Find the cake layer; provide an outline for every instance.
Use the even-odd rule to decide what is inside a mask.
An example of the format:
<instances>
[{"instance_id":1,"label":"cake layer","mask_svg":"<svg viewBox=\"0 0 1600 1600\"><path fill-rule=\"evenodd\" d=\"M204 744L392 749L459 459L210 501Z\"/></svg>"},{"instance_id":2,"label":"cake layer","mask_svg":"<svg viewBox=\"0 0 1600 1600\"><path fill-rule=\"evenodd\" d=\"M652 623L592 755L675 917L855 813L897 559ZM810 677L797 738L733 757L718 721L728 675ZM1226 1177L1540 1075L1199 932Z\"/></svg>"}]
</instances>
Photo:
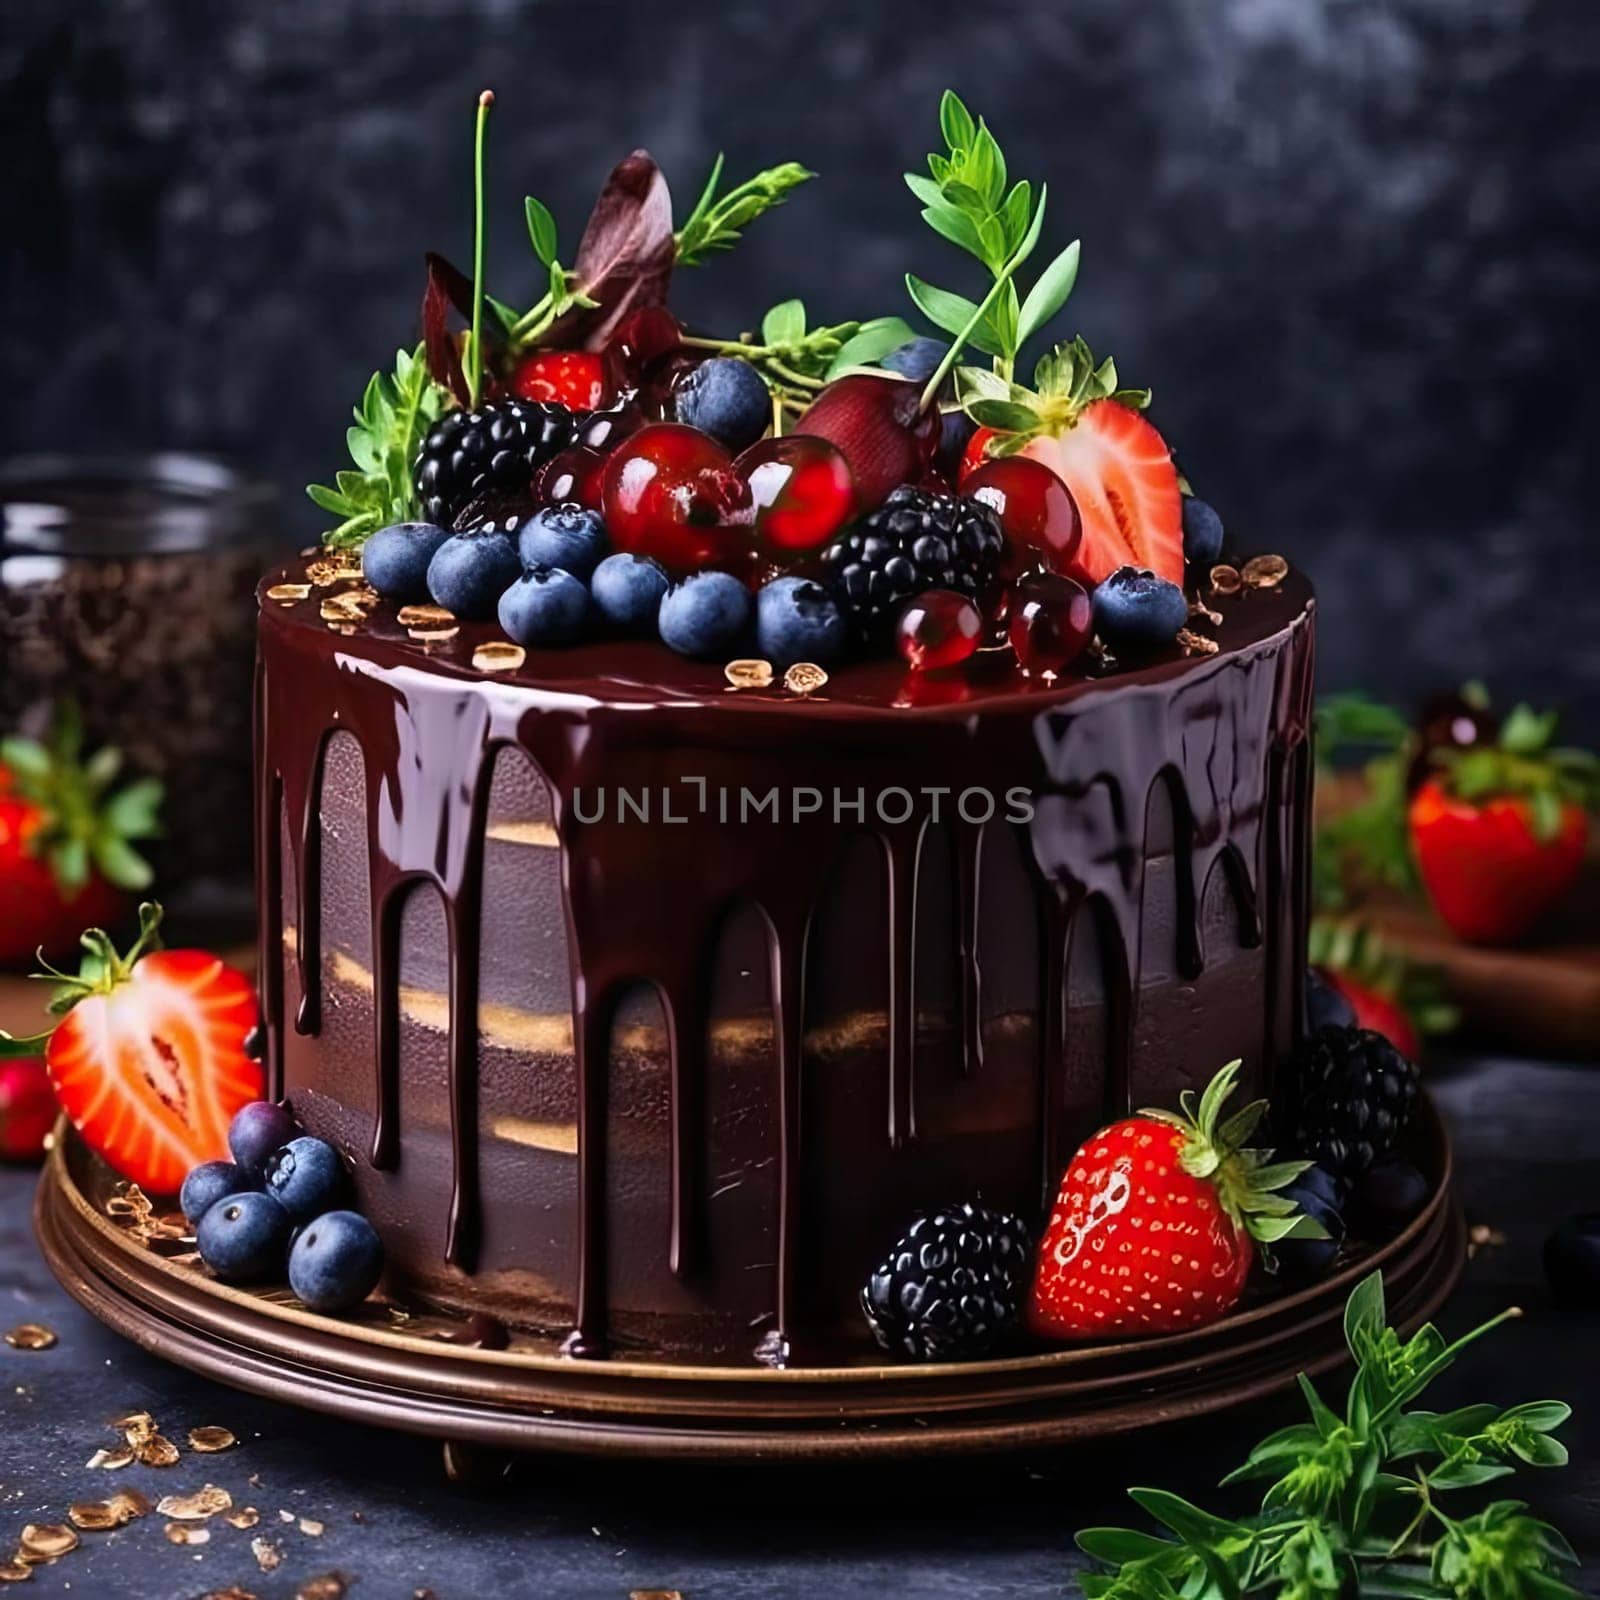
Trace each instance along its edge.
<instances>
[{"instance_id":1,"label":"cake layer","mask_svg":"<svg viewBox=\"0 0 1600 1600\"><path fill-rule=\"evenodd\" d=\"M575 1354L629 1347L715 1360L845 1359L867 1347L853 1298L867 1271L918 1209L974 1195L1037 1219L1067 1155L1096 1124L1137 1104L1168 1104L1237 1055L1260 1086L1297 1029L1304 947L1312 635L1310 590L1294 575L1282 587L1220 598L1219 653L1046 685L1003 674L907 696L904 672L882 661L840 670L819 696L727 689L720 668L676 661L656 646L609 644L541 654L519 673L485 678L469 662L489 630L468 625L432 654L410 640L386 604L353 636L324 628L316 601L263 605L257 685L264 1003L271 1077L312 1131L336 1140L354 1162L363 1207L383 1231L397 1289L572 1336Z\"/></svg>"}]
</instances>

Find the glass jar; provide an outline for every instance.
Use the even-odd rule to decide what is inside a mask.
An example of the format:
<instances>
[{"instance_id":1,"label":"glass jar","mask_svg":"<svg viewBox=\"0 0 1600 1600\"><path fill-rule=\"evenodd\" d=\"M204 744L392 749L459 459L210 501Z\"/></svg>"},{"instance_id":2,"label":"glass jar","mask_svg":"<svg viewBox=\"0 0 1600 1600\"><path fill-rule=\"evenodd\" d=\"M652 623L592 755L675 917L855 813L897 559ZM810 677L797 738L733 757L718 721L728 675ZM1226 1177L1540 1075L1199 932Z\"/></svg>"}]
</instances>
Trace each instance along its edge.
<instances>
[{"instance_id":1,"label":"glass jar","mask_svg":"<svg viewBox=\"0 0 1600 1600\"><path fill-rule=\"evenodd\" d=\"M160 896L214 903L209 910L248 904L251 845L252 683L256 580L281 544L273 486L218 459L188 453L108 457L35 456L0 462L0 731L41 735L60 701L75 701L84 721L87 749L108 743L122 750L127 773L158 776L164 784L163 836L149 847Z\"/></svg>"}]
</instances>

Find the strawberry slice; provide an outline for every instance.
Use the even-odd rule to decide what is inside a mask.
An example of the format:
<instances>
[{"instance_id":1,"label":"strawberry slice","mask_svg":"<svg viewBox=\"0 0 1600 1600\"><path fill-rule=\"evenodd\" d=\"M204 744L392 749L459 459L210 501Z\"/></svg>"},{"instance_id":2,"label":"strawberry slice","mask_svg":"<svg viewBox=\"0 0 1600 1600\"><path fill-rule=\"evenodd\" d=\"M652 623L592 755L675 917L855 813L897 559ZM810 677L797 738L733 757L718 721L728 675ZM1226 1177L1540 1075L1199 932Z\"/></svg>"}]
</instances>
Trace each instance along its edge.
<instances>
[{"instance_id":1,"label":"strawberry slice","mask_svg":"<svg viewBox=\"0 0 1600 1600\"><path fill-rule=\"evenodd\" d=\"M1092 581L1099 583L1124 564L1146 569L1181 586L1184 580L1182 505L1177 472L1165 440L1140 413L1110 398L1092 402L1060 435L1042 433L1031 439L1021 452L1054 470L1073 492L1083 520L1083 537L1076 560Z\"/></svg>"},{"instance_id":2,"label":"strawberry slice","mask_svg":"<svg viewBox=\"0 0 1600 1600\"><path fill-rule=\"evenodd\" d=\"M600 354L580 351L542 350L533 352L521 360L512 374L511 391L522 399L539 402L555 402L575 411L593 411L603 403L606 387L603 361Z\"/></svg>"},{"instance_id":3,"label":"strawberry slice","mask_svg":"<svg viewBox=\"0 0 1600 1600\"><path fill-rule=\"evenodd\" d=\"M159 949L160 907L141 906L139 940L123 958L101 930L82 936L86 956L80 976L50 975L60 986L54 1008L69 1007L44 1046L45 1063L57 1100L88 1146L124 1177L153 1194L174 1194L191 1168L206 1160L228 1158L227 1129L236 1110L263 1095L263 1070L245 1052L244 1041L258 1019L253 987L243 975L206 951Z\"/></svg>"}]
</instances>

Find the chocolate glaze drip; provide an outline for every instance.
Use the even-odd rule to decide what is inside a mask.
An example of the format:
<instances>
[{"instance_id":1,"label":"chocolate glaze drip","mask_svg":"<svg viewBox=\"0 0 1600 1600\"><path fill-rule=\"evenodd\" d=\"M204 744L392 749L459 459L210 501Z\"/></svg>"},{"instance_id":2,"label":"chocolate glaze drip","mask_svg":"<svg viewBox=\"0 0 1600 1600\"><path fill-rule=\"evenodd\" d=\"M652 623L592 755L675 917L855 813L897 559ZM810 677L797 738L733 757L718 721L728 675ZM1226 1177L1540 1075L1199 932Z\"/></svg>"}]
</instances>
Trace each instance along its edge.
<instances>
[{"instance_id":1,"label":"chocolate glaze drip","mask_svg":"<svg viewBox=\"0 0 1600 1600\"><path fill-rule=\"evenodd\" d=\"M716 669L676 661L656 646L613 644L539 656L540 673L488 679L470 669L471 649L493 631L466 626L443 654L425 655L382 607L359 638L321 628L314 600L288 607L263 602L256 712L262 1006L271 1092L284 1093L283 883L292 884L299 1033L319 1033L323 976L320 800L327 740L338 729L354 736L364 765L374 1014L372 1167L396 1169L403 1111L399 978L401 911L413 891L439 895L447 937L451 1186L443 1258L470 1274L479 1256L478 1007L486 817L494 758L507 747L526 753L547 786L560 853L577 1089L578 1241L572 1355L602 1356L608 1345L607 1072L613 1021L625 990L644 982L657 992L666 1021L670 1092L670 1272L691 1283L705 1264L707 1181L704 1141L710 959L722 923L738 906L756 906L766 927L772 1020L778 1209L774 1315L756 1357L781 1364L805 1348L807 1309L801 1302L804 1035L808 946L820 897L859 824L830 810L741 823L717 796L860 790L886 865L888 1038L882 1094L883 1142L897 1152L918 1141L916 929L931 826L950 825L960 1052L965 1075L983 1071L980 864L986 830L1016 825L1035 875L1040 929L1039 1162L1046 1202L1066 1156L1067 990L1073 940L1099 928L1106 991L1105 1117L1129 1110L1132 1054L1139 1016L1148 815L1160 791L1171 804L1177 894L1176 967L1189 980L1205 967L1200 907L1214 871L1230 884L1244 946L1267 944L1265 1039L1286 1039L1298 1022L1308 899L1312 602L1302 579L1225 602L1220 655L1042 686L1002 672L950 689L947 703L906 707L899 667L879 662L845 670L816 699L726 690ZM619 810L617 786L660 793L682 826L646 825ZM997 797L995 818L955 813L954 794L973 786ZM1004 821L1009 790L1032 797L1031 821Z\"/></svg>"}]
</instances>

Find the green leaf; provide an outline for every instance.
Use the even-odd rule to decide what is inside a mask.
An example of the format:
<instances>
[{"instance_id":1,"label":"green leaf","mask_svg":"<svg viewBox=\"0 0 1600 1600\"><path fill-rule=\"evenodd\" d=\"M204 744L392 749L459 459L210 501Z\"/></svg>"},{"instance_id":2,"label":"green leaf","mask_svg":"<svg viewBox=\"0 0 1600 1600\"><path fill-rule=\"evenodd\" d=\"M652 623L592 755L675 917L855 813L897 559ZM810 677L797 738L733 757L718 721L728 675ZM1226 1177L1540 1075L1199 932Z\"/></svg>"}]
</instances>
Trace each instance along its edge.
<instances>
[{"instance_id":1,"label":"green leaf","mask_svg":"<svg viewBox=\"0 0 1600 1600\"><path fill-rule=\"evenodd\" d=\"M159 830L158 816L164 793L162 783L153 777L130 783L110 798L102 811L102 822L108 830L125 839L153 837Z\"/></svg>"},{"instance_id":2,"label":"green leaf","mask_svg":"<svg viewBox=\"0 0 1600 1600\"><path fill-rule=\"evenodd\" d=\"M1339 1417L1322 1399L1308 1375L1301 1373L1297 1375L1298 1385L1311 1413L1315 1427L1322 1438L1327 1439L1341 1424Z\"/></svg>"},{"instance_id":3,"label":"green leaf","mask_svg":"<svg viewBox=\"0 0 1600 1600\"><path fill-rule=\"evenodd\" d=\"M1152 1517L1188 1543L1194 1545L1207 1545L1248 1534L1249 1530L1240 1524L1217 1517L1166 1490L1136 1487L1128 1490L1129 1497Z\"/></svg>"},{"instance_id":4,"label":"green leaf","mask_svg":"<svg viewBox=\"0 0 1600 1600\"><path fill-rule=\"evenodd\" d=\"M766 313L761 326L762 342L769 345L784 345L796 343L805 337L806 329L806 312L803 302L798 299L789 299L774 306Z\"/></svg>"},{"instance_id":5,"label":"green leaf","mask_svg":"<svg viewBox=\"0 0 1600 1600\"><path fill-rule=\"evenodd\" d=\"M1564 817L1564 807L1560 795L1552 789L1536 788L1527 796L1531 829L1536 839L1545 842L1552 840L1560 834Z\"/></svg>"},{"instance_id":6,"label":"green leaf","mask_svg":"<svg viewBox=\"0 0 1600 1600\"><path fill-rule=\"evenodd\" d=\"M1386 1314L1382 1275L1376 1271L1363 1278L1351 1293L1345 1309L1344 1329L1347 1346L1359 1364L1378 1341L1386 1325Z\"/></svg>"},{"instance_id":7,"label":"green leaf","mask_svg":"<svg viewBox=\"0 0 1600 1600\"><path fill-rule=\"evenodd\" d=\"M1497 1462L1475 1462L1461 1461L1448 1464L1428 1473L1428 1482L1434 1490L1447 1490L1475 1487L1515 1473L1513 1467Z\"/></svg>"},{"instance_id":8,"label":"green leaf","mask_svg":"<svg viewBox=\"0 0 1600 1600\"><path fill-rule=\"evenodd\" d=\"M1004 229L1007 251L1014 250L1025 235L1031 209L1032 186L1026 179L1014 184L998 214Z\"/></svg>"},{"instance_id":9,"label":"green leaf","mask_svg":"<svg viewBox=\"0 0 1600 1600\"><path fill-rule=\"evenodd\" d=\"M924 207L936 207L945 203L946 197L942 186L932 179L915 173L903 173L903 178L910 191Z\"/></svg>"},{"instance_id":10,"label":"green leaf","mask_svg":"<svg viewBox=\"0 0 1600 1600\"><path fill-rule=\"evenodd\" d=\"M1519 1404L1500 1413L1499 1420L1503 1423L1520 1423L1541 1433L1550 1433L1563 1425L1572 1415L1572 1407L1561 1401L1547 1400Z\"/></svg>"},{"instance_id":11,"label":"green leaf","mask_svg":"<svg viewBox=\"0 0 1600 1600\"><path fill-rule=\"evenodd\" d=\"M148 887L153 880L153 872L148 863L122 839L110 834L96 839L91 850L95 864L103 876L116 887L129 891L137 891Z\"/></svg>"},{"instance_id":12,"label":"green leaf","mask_svg":"<svg viewBox=\"0 0 1600 1600\"><path fill-rule=\"evenodd\" d=\"M924 281L909 272L906 276L907 289L916 305L935 326L951 334L959 333L966 325L977 308L976 303L954 292L941 289Z\"/></svg>"},{"instance_id":13,"label":"green leaf","mask_svg":"<svg viewBox=\"0 0 1600 1600\"><path fill-rule=\"evenodd\" d=\"M966 212L953 206L942 204L925 208L922 213L923 220L944 238L958 247L986 262L994 258L994 253L980 235L979 227Z\"/></svg>"},{"instance_id":14,"label":"green leaf","mask_svg":"<svg viewBox=\"0 0 1600 1600\"><path fill-rule=\"evenodd\" d=\"M733 248L745 227L771 209L783 203L790 191L815 175L797 163L784 163L758 173L721 196L717 192L723 169L723 157L719 155L694 210L675 234L676 262L682 266L699 265L708 254Z\"/></svg>"},{"instance_id":15,"label":"green leaf","mask_svg":"<svg viewBox=\"0 0 1600 1600\"><path fill-rule=\"evenodd\" d=\"M553 215L543 203L533 196L525 196L524 206L526 223L532 248L540 262L547 267L555 260L558 246L557 226Z\"/></svg>"},{"instance_id":16,"label":"green leaf","mask_svg":"<svg viewBox=\"0 0 1600 1600\"><path fill-rule=\"evenodd\" d=\"M857 332L840 347L826 371L825 378L830 381L851 367L875 365L886 355L915 337L914 330L902 318L884 316L862 324Z\"/></svg>"},{"instance_id":17,"label":"green leaf","mask_svg":"<svg viewBox=\"0 0 1600 1600\"><path fill-rule=\"evenodd\" d=\"M1182 1547L1141 1531L1111 1527L1082 1529L1074 1538L1078 1548L1094 1559L1117 1565L1152 1559L1164 1559L1183 1554Z\"/></svg>"},{"instance_id":18,"label":"green leaf","mask_svg":"<svg viewBox=\"0 0 1600 1600\"><path fill-rule=\"evenodd\" d=\"M981 399L970 403L965 408L968 415L979 425L994 428L1002 432L1013 433L1036 431L1039 420L1038 415L1029 407L1009 401Z\"/></svg>"},{"instance_id":19,"label":"green leaf","mask_svg":"<svg viewBox=\"0 0 1600 1600\"><path fill-rule=\"evenodd\" d=\"M90 861L88 843L84 838L75 836L61 839L48 850L48 861L53 875L62 889L70 893L81 889L88 881Z\"/></svg>"},{"instance_id":20,"label":"green leaf","mask_svg":"<svg viewBox=\"0 0 1600 1600\"><path fill-rule=\"evenodd\" d=\"M1506 752L1521 755L1531 755L1543 750L1553 737L1558 721L1558 714L1553 711L1538 713L1525 703L1518 703L1504 720L1499 735L1499 745Z\"/></svg>"},{"instance_id":21,"label":"green leaf","mask_svg":"<svg viewBox=\"0 0 1600 1600\"><path fill-rule=\"evenodd\" d=\"M1074 240L1054 258L1030 290L1022 304L1017 333L1017 345L1019 349L1058 313L1072 292L1077 275L1080 253L1080 241Z\"/></svg>"},{"instance_id":22,"label":"green leaf","mask_svg":"<svg viewBox=\"0 0 1600 1600\"><path fill-rule=\"evenodd\" d=\"M51 771L52 759L46 747L36 741L19 737L8 737L0 741L0 759L18 779L44 781Z\"/></svg>"},{"instance_id":23,"label":"green leaf","mask_svg":"<svg viewBox=\"0 0 1600 1600\"><path fill-rule=\"evenodd\" d=\"M939 119L941 132L949 148L953 151L964 150L972 144L976 133L974 120L962 101L953 91L947 89L942 96L939 111Z\"/></svg>"}]
</instances>

